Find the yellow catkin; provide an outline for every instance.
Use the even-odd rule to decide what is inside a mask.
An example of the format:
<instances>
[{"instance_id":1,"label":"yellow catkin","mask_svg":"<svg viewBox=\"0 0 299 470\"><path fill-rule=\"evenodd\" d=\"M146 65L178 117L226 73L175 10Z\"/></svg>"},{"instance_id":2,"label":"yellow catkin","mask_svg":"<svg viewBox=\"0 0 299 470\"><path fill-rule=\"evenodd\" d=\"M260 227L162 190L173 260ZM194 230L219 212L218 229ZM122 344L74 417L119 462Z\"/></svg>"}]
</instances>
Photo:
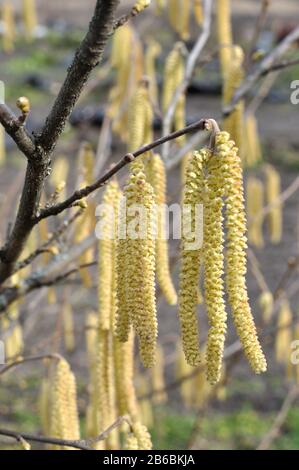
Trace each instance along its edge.
<instances>
[{"instance_id":1,"label":"yellow catkin","mask_svg":"<svg viewBox=\"0 0 299 470\"><path fill-rule=\"evenodd\" d=\"M138 0L133 7L133 9L136 13L140 13L150 5L151 1L152 0Z\"/></svg>"},{"instance_id":2,"label":"yellow catkin","mask_svg":"<svg viewBox=\"0 0 299 470\"><path fill-rule=\"evenodd\" d=\"M2 43L4 52L10 53L14 50L15 34L16 36L15 29L15 25L14 14L12 4L12 2L5 0L2 6L2 11L3 31L3 36Z\"/></svg>"},{"instance_id":3,"label":"yellow catkin","mask_svg":"<svg viewBox=\"0 0 299 470\"><path fill-rule=\"evenodd\" d=\"M196 21L200 26L203 22L203 9L202 0L193 0L193 6L194 16L196 20Z\"/></svg>"},{"instance_id":4,"label":"yellow catkin","mask_svg":"<svg viewBox=\"0 0 299 470\"><path fill-rule=\"evenodd\" d=\"M138 83L142 77L143 73L143 55L142 46L139 38L136 32L131 25L127 23L117 30L113 36L111 56L111 64L116 72L115 84L110 93L108 114L113 120L113 131L119 135L125 142L128 137L128 104L136 89Z\"/></svg>"},{"instance_id":5,"label":"yellow catkin","mask_svg":"<svg viewBox=\"0 0 299 470\"><path fill-rule=\"evenodd\" d=\"M158 88L156 74L156 67L155 63L157 58L161 52L161 47L159 43L154 40L151 40L148 45L145 55L145 71L146 75L149 79L149 93L151 101L156 105L158 105Z\"/></svg>"},{"instance_id":6,"label":"yellow catkin","mask_svg":"<svg viewBox=\"0 0 299 470\"><path fill-rule=\"evenodd\" d=\"M151 450L152 448L152 444L150 435L146 427L139 422L137 422L132 424L132 429L138 443L138 450Z\"/></svg>"},{"instance_id":7,"label":"yellow catkin","mask_svg":"<svg viewBox=\"0 0 299 470\"><path fill-rule=\"evenodd\" d=\"M191 9L191 0L168 0L168 16L170 24L174 30L179 35L181 39L186 40L190 37L189 29L189 25Z\"/></svg>"},{"instance_id":8,"label":"yellow catkin","mask_svg":"<svg viewBox=\"0 0 299 470\"><path fill-rule=\"evenodd\" d=\"M246 197L247 215L249 220L248 237L250 243L259 248L262 248L264 245L263 232L263 220L262 211L264 203L264 190L263 183L259 180L253 176L249 176L247 180L246 189Z\"/></svg>"},{"instance_id":9,"label":"yellow catkin","mask_svg":"<svg viewBox=\"0 0 299 470\"><path fill-rule=\"evenodd\" d=\"M234 46L231 51L231 59L225 77L223 88L223 105L229 104L236 90L242 83L244 75L243 65L244 55L242 48L238 46ZM243 153L244 135L244 101L240 100L235 107L232 113L224 119L224 129L229 133L239 149L240 156L243 158L244 152Z\"/></svg>"},{"instance_id":10,"label":"yellow catkin","mask_svg":"<svg viewBox=\"0 0 299 470\"><path fill-rule=\"evenodd\" d=\"M64 341L66 351L70 352L74 351L75 347L74 321L74 316L72 306L69 302L64 302L62 312L63 325Z\"/></svg>"},{"instance_id":11,"label":"yellow catkin","mask_svg":"<svg viewBox=\"0 0 299 470\"><path fill-rule=\"evenodd\" d=\"M127 250L128 242L126 230L126 202L124 197L120 203L119 219L121 228L118 235L119 237L116 249L116 260L117 258L116 267L117 282L116 295L116 310L115 333L120 342L124 342L128 340L130 329L130 319L129 310L127 302L127 289L126 291L127 274L126 270L128 265L127 259L128 252Z\"/></svg>"},{"instance_id":12,"label":"yellow catkin","mask_svg":"<svg viewBox=\"0 0 299 470\"><path fill-rule=\"evenodd\" d=\"M128 151L131 152L137 149L143 145L150 142L152 139L152 128L153 114L150 102L148 84L146 81L141 81L130 103L129 110L129 128L128 147ZM137 165L143 159L139 159L135 161Z\"/></svg>"},{"instance_id":13,"label":"yellow catkin","mask_svg":"<svg viewBox=\"0 0 299 470\"><path fill-rule=\"evenodd\" d=\"M126 303L132 325L138 337L142 361L145 366L149 367L153 365L155 361L155 352L157 332L156 306L155 295L155 240L152 223L153 219L154 197L154 193L150 184L146 182L145 174L142 168L137 166L131 168L131 175L124 192L126 199L128 215L127 216L127 228L133 231L127 233L126 276Z\"/></svg>"},{"instance_id":14,"label":"yellow catkin","mask_svg":"<svg viewBox=\"0 0 299 470\"><path fill-rule=\"evenodd\" d=\"M89 402L86 413L86 433L88 437L95 437L98 432L98 409L97 396L98 392L97 387L97 361L98 329L98 313L94 312L89 312L86 319L86 345L90 379L89 388Z\"/></svg>"},{"instance_id":15,"label":"yellow catkin","mask_svg":"<svg viewBox=\"0 0 299 470\"><path fill-rule=\"evenodd\" d=\"M275 341L275 349L276 357L277 361L283 364L288 364L290 357L290 350L292 339L292 326L291 326L293 315L289 303L287 299L282 301L279 312L277 326L278 328Z\"/></svg>"},{"instance_id":16,"label":"yellow catkin","mask_svg":"<svg viewBox=\"0 0 299 470\"><path fill-rule=\"evenodd\" d=\"M282 210L282 205L279 198L281 191L281 180L279 174L274 167L268 164L265 168L266 184L266 195L267 205L273 205L270 210L267 216L270 236L271 241L273 244L277 244L281 241L282 233L282 227L283 223L282 219L283 215Z\"/></svg>"},{"instance_id":17,"label":"yellow catkin","mask_svg":"<svg viewBox=\"0 0 299 470\"><path fill-rule=\"evenodd\" d=\"M69 169L69 163L67 159L63 156L59 156L61 157L56 158L52 173L51 172L50 180L55 190L60 186L62 182L66 182L68 177ZM66 197L66 185L64 185L60 192L59 190L59 195L60 199L64 200Z\"/></svg>"},{"instance_id":18,"label":"yellow catkin","mask_svg":"<svg viewBox=\"0 0 299 470\"><path fill-rule=\"evenodd\" d=\"M38 402L38 408L41 425L43 432L45 435L49 435L50 429L50 384L48 378L44 378L42 381L39 393Z\"/></svg>"},{"instance_id":19,"label":"yellow catkin","mask_svg":"<svg viewBox=\"0 0 299 470\"><path fill-rule=\"evenodd\" d=\"M183 224L182 243L180 284L179 297L179 314L182 336L183 347L187 362L192 366L196 366L200 360L199 337L196 311L200 270L201 246L193 246L199 244L199 241L195 239L195 230L196 206L203 203L205 185L203 167L205 161L210 155L208 150L204 149L199 152L195 152L190 159L186 172L183 199L183 208L190 209L189 219L183 213ZM187 223L185 228L185 221Z\"/></svg>"},{"instance_id":20,"label":"yellow catkin","mask_svg":"<svg viewBox=\"0 0 299 470\"><path fill-rule=\"evenodd\" d=\"M107 186L102 201L104 214L102 211L102 228L98 245L99 256L98 271L99 280L98 285L98 300L100 316L100 327L103 329L110 329L111 325L111 313L114 301L114 287L113 283L114 269L114 260L116 248L116 237L117 237L115 221L116 219L119 201L121 196L121 192L117 181L111 181Z\"/></svg>"},{"instance_id":21,"label":"yellow catkin","mask_svg":"<svg viewBox=\"0 0 299 470\"><path fill-rule=\"evenodd\" d=\"M76 383L74 375L71 370L69 364L63 359L57 360L57 362L50 386L51 399L50 424L50 434L51 436L63 439L71 439L75 440L80 439L80 433L76 393Z\"/></svg>"},{"instance_id":22,"label":"yellow catkin","mask_svg":"<svg viewBox=\"0 0 299 470\"><path fill-rule=\"evenodd\" d=\"M207 376L208 381L213 384L219 381L221 374L221 370L226 330L226 316L224 297L224 284L223 280L224 266L224 259L223 248L224 238L222 222L223 203L223 199L225 188L225 181L222 170L222 156L216 151L212 156L207 165L208 175L206 186L206 192L204 202L204 242L203 246L204 266L204 280L206 307L209 320L209 329L206 350Z\"/></svg>"},{"instance_id":23,"label":"yellow catkin","mask_svg":"<svg viewBox=\"0 0 299 470\"><path fill-rule=\"evenodd\" d=\"M153 390L161 390L161 393L156 393L153 398L153 403L157 404L161 404L167 402L167 394L165 390L164 369L164 355L162 347L159 344L157 347L157 360L155 365L152 369L151 372L152 386Z\"/></svg>"},{"instance_id":24,"label":"yellow catkin","mask_svg":"<svg viewBox=\"0 0 299 470\"><path fill-rule=\"evenodd\" d=\"M168 249L166 235L166 219L165 215L166 203L166 171L164 163L160 156L158 154L154 154L147 160L149 181L154 190L155 196L155 201L157 209L157 228L156 251L156 264L157 278L161 289L167 301L171 305L175 305L177 302L177 295L172 282L169 265Z\"/></svg>"},{"instance_id":25,"label":"yellow catkin","mask_svg":"<svg viewBox=\"0 0 299 470\"><path fill-rule=\"evenodd\" d=\"M25 32L25 35L28 41L30 41L33 39L35 30L37 26L37 14L35 0L23 0L23 16Z\"/></svg>"},{"instance_id":26,"label":"yellow catkin","mask_svg":"<svg viewBox=\"0 0 299 470\"><path fill-rule=\"evenodd\" d=\"M250 112L245 118L244 127L245 133L244 158L244 162L247 167L252 167L256 166L258 162L262 159L262 150L259 135L257 120L254 114Z\"/></svg>"},{"instance_id":27,"label":"yellow catkin","mask_svg":"<svg viewBox=\"0 0 299 470\"><path fill-rule=\"evenodd\" d=\"M258 339L256 329L250 307L248 298L246 282L246 249L247 245L246 230L246 218L244 206L243 181L241 162L234 143L227 132L220 132L216 137L216 151L222 159L222 168L224 176L226 179L226 192L225 196L226 210L227 243L226 264L226 280L228 297L235 325L246 355L249 362L253 370L257 373L265 372L267 364Z\"/></svg>"},{"instance_id":28,"label":"yellow catkin","mask_svg":"<svg viewBox=\"0 0 299 470\"><path fill-rule=\"evenodd\" d=\"M184 44L180 42L177 42L167 58L165 64L162 97L162 109L164 113L166 113L176 90L178 86L182 81L184 77L185 62L184 59ZM185 124L185 95L183 94L180 98L175 109L174 120L175 130L181 129ZM185 137L183 136L176 140L179 143L184 143Z\"/></svg>"},{"instance_id":29,"label":"yellow catkin","mask_svg":"<svg viewBox=\"0 0 299 470\"><path fill-rule=\"evenodd\" d=\"M92 147L89 142L83 142L80 147L78 157L78 167L81 173L80 176L81 180L80 183L80 187L84 187L91 184L93 181L93 172L95 157ZM92 233L94 229L94 202L89 201L85 211L77 220L75 224L75 242L78 243L82 241ZM88 268L82 268L79 272L85 287L90 288L92 284L92 279ZM85 264L93 261L93 248L89 248L79 257L80 264Z\"/></svg>"},{"instance_id":30,"label":"yellow catkin","mask_svg":"<svg viewBox=\"0 0 299 470\"><path fill-rule=\"evenodd\" d=\"M118 414L123 415L128 414L134 422L139 420L139 407L137 401L133 378L134 378L134 335L132 331L129 336L128 341L124 343L120 342L116 339L114 342L114 353L115 375L116 394L118 407Z\"/></svg>"},{"instance_id":31,"label":"yellow catkin","mask_svg":"<svg viewBox=\"0 0 299 470\"><path fill-rule=\"evenodd\" d=\"M266 325L271 320L273 312L273 304L274 302L272 293L269 291L265 290L265 291L261 293L258 299L259 306L261 310L262 314L263 321Z\"/></svg>"},{"instance_id":32,"label":"yellow catkin","mask_svg":"<svg viewBox=\"0 0 299 470\"><path fill-rule=\"evenodd\" d=\"M112 345L111 340L111 335L109 334L109 330L105 330L99 329L98 333L97 346L96 370L95 373L95 386L96 394L93 412L97 414L96 427L96 434L103 432L111 423L111 411L110 406L113 405L110 401L111 396L110 389L112 385L111 380L111 359L112 361L111 349ZM106 442L100 442L95 446L99 450L106 447Z\"/></svg>"},{"instance_id":33,"label":"yellow catkin","mask_svg":"<svg viewBox=\"0 0 299 470\"><path fill-rule=\"evenodd\" d=\"M125 447L124 445L125 450L139 450L138 441L137 437L132 433L128 433L125 440Z\"/></svg>"},{"instance_id":34,"label":"yellow catkin","mask_svg":"<svg viewBox=\"0 0 299 470\"><path fill-rule=\"evenodd\" d=\"M6 160L6 154L5 137L5 132L4 128L1 123L0 126L0 167L4 165Z\"/></svg>"},{"instance_id":35,"label":"yellow catkin","mask_svg":"<svg viewBox=\"0 0 299 470\"><path fill-rule=\"evenodd\" d=\"M231 59L231 47L233 43L232 36L231 19L231 15L230 0L217 0L216 5L217 32L219 46L220 48L219 50L221 69L223 79L225 78Z\"/></svg>"}]
</instances>

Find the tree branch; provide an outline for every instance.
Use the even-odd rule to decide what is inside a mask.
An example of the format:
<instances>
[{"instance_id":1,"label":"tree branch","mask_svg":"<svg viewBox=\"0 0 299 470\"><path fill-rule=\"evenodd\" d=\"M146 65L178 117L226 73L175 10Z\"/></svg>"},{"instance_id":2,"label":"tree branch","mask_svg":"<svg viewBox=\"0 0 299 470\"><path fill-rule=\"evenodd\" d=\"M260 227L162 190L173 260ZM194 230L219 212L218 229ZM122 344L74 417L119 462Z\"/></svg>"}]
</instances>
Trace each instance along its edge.
<instances>
[{"instance_id":1,"label":"tree branch","mask_svg":"<svg viewBox=\"0 0 299 470\"><path fill-rule=\"evenodd\" d=\"M114 166L95 182L91 185L76 191L68 198L64 201L51 207L44 208L35 219L34 223L36 224L41 220L50 216L56 215L68 208L76 201L82 199L101 187L122 168L139 156L166 142L177 138L178 137L195 131L204 130L206 126L207 119L203 119L182 129L160 138L150 143L143 146L132 153L124 155Z\"/></svg>"},{"instance_id":2,"label":"tree branch","mask_svg":"<svg viewBox=\"0 0 299 470\"><path fill-rule=\"evenodd\" d=\"M110 426L104 431L95 438L88 439L84 440L70 440L60 439L52 437L47 437L39 436L27 433L20 432L3 429L0 429L0 435L10 437L20 441L21 438L30 441L42 443L47 444L51 444L66 447L71 447L82 450L95 450L91 446L97 442L106 439L111 432L116 428L120 426L123 422L127 422L130 426L130 421L128 416L121 416Z\"/></svg>"},{"instance_id":3,"label":"tree branch","mask_svg":"<svg viewBox=\"0 0 299 470\"><path fill-rule=\"evenodd\" d=\"M237 104L250 90L260 78L273 70L274 64L276 60L280 58L299 37L299 26L290 33L262 60L260 64L244 81L241 85L236 91L229 105L224 108L223 111L224 116L227 116L231 114Z\"/></svg>"},{"instance_id":4,"label":"tree branch","mask_svg":"<svg viewBox=\"0 0 299 470\"><path fill-rule=\"evenodd\" d=\"M31 136L27 132L22 123L14 114L5 104L0 104L0 122L3 126L8 134L9 134L23 154L28 158L29 158L34 154L35 150L35 144Z\"/></svg>"}]
</instances>

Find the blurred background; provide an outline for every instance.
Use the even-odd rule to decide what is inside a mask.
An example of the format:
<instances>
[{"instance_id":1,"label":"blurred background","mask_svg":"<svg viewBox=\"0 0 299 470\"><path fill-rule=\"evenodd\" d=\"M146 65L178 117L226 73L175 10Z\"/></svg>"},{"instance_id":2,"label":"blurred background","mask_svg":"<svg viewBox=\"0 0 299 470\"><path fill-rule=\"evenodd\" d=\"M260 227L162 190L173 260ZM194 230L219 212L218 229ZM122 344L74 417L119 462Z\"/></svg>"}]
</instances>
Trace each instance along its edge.
<instances>
[{"instance_id":1,"label":"blurred background","mask_svg":"<svg viewBox=\"0 0 299 470\"><path fill-rule=\"evenodd\" d=\"M258 447L281 449L299 449L299 398L296 386L299 381L299 368L290 364L291 340L299 338L297 324L299 320L299 131L299 105L290 103L291 82L299 79L299 64L266 76L249 94L246 101L247 105L253 101L261 149L258 160L244 167L246 185L249 189L247 204L251 229L247 278L251 304L268 362L268 371L261 376L254 376L236 342L237 336L230 319L226 345L228 349L224 376L220 385L213 389L207 385L201 371L193 371L182 361L177 308L168 305L158 290L158 298L160 369L153 372L145 370L136 359L136 383L143 418L151 432L155 449L254 449ZM36 20L32 28L25 21L22 1L9 1L13 8L14 31L8 39L5 34L5 22L0 20L0 78L5 84L5 101L17 112L15 102L19 96L27 96L32 104L27 122L28 129L38 131L48 113L76 49L84 34L95 4L94 0L36 1ZM79 276L72 277L60 286L40 289L27 296L18 305L18 328L22 337L16 349L12 345L12 355L24 357L59 351L68 359L77 377L80 415L83 432L85 428L85 412L88 399L88 378L86 345L86 317L97 309L96 266L88 270L92 281L87 291ZM59 180L66 180L65 194L70 194L83 178L78 156L82 143L87 141L96 154L95 175L108 168L126 152L126 144L106 119L109 93L115 82L115 73L110 59L111 41L105 51L102 63L94 72L56 148L52 174L47 181L45 195L50 196ZM41 432L42 426L39 410L41 378L45 373L46 363L36 361L18 367L0 376L0 408L1 426L36 433ZM187 124L207 116L221 119L221 76L218 57L215 18L214 14L211 35L199 61L186 96L186 116ZM170 23L167 6L159 12L159 3L153 0L147 9L130 22L137 42L145 55L153 41L159 46L155 61L158 90L162 88L165 62L176 41L183 40ZM13 219L24 175L25 161L12 141L2 133L0 173L0 239L2 244ZM299 13L297 0L271 0L262 27L250 55L251 67L257 67L261 58L298 25ZM256 0L231 0L234 41L247 53L250 49L263 2ZM180 202L180 164L169 165L168 180L168 202ZM169 250L174 283L178 287L179 259L179 242L171 239ZM268 209L272 198L267 191L271 170L275 173L279 202L276 215ZM183 39L188 55L201 29L191 12L188 37ZM199 307L202 342L206 339L207 327L205 308L202 303ZM161 113L157 106L155 117L155 137L161 134ZM121 1L118 14L126 13L135 2ZM73 235L67 234L58 244L58 250L62 253ZM286 59L299 59L298 43L287 54ZM63 219L49 221L46 231L53 233ZM281 234L275 235L271 229L271 216L281 227ZM7 326L3 320L0 338L6 341L11 333L5 333ZM261 201L253 196L261 190L265 199ZM101 202L100 190L94 197L94 204ZM8 448L8 442L0 438L0 448ZM120 182L124 181L126 171L121 171ZM165 387L165 393L152 392ZM96 218L90 230L93 234ZM5 1L0 0L2 12ZM278 352L285 349L285 356Z\"/></svg>"}]
</instances>

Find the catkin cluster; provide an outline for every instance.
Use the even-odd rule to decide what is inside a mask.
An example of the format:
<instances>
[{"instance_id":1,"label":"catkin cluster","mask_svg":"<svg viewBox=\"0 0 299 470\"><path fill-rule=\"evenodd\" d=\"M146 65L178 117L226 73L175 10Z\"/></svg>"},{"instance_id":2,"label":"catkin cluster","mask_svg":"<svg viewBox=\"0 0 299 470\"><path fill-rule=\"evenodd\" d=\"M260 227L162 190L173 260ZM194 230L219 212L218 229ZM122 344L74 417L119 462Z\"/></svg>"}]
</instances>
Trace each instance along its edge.
<instances>
[{"instance_id":1,"label":"catkin cluster","mask_svg":"<svg viewBox=\"0 0 299 470\"><path fill-rule=\"evenodd\" d=\"M194 153L186 170L183 204L184 211L189 204L193 211L191 216L184 221L194 231L194 217L196 204L202 204L204 209L204 232L203 249L188 247L186 234L183 234L182 251L182 261L179 300L179 312L181 324L183 347L187 361L191 365L197 365L200 360L196 310L200 263L202 257L204 262L204 277L205 297L210 327L206 348L206 359L207 377L210 383L217 383L220 378L226 328L226 317L224 297L224 255L223 251L224 237L222 224L224 206L225 210L226 238L226 288L234 322L246 355L254 371L258 373L266 371L266 361L260 346L249 304L246 285L246 221L243 192L243 180L241 162L234 143L227 132L216 132L213 151L206 149Z\"/></svg>"}]
</instances>

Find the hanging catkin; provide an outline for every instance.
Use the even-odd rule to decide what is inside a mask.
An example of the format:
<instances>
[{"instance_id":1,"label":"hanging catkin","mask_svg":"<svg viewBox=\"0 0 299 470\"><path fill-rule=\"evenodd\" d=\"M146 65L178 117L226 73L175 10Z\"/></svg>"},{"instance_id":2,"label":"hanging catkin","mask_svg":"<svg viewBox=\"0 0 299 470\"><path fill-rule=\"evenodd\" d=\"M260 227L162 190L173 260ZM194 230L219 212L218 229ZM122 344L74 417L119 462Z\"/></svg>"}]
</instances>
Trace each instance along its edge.
<instances>
[{"instance_id":1,"label":"hanging catkin","mask_svg":"<svg viewBox=\"0 0 299 470\"><path fill-rule=\"evenodd\" d=\"M13 52L14 48L15 36L15 25L14 14L12 4L10 0L4 0L1 11L2 15L3 29L3 38L2 43L4 52L9 53Z\"/></svg>"},{"instance_id":2,"label":"hanging catkin","mask_svg":"<svg viewBox=\"0 0 299 470\"><path fill-rule=\"evenodd\" d=\"M234 46L231 50L230 55L230 59L225 76L223 88L223 106L229 104L236 90L242 83L244 75L243 65L244 55L242 48L238 46ZM239 153L243 160L244 151L243 153L244 140L244 100L239 100L231 114L224 119L224 128L235 142L239 149Z\"/></svg>"},{"instance_id":3,"label":"hanging catkin","mask_svg":"<svg viewBox=\"0 0 299 470\"><path fill-rule=\"evenodd\" d=\"M50 418L50 435L62 439L70 439L75 440L80 439L79 421L78 416L76 392L76 381L68 363L62 358L57 361L50 385L50 392L51 396L50 401L51 405ZM70 448L66 448L67 451Z\"/></svg>"},{"instance_id":4,"label":"hanging catkin","mask_svg":"<svg viewBox=\"0 0 299 470\"><path fill-rule=\"evenodd\" d=\"M221 159L223 172L226 179L225 192L227 237L226 272L226 280L228 297L235 325L246 355L249 362L252 368L256 373L260 373L266 370L267 364L258 339L254 322L249 304L245 277L246 273L246 249L247 245L246 234L246 218L244 206L243 183L243 178L240 158L237 153L237 148L227 132L221 132L216 135L216 151Z\"/></svg>"},{"instance_id":5,"label":"hanging catkin","mask_svg":"<svg viewBox=\"0 0 299 470\"><path fill-rule=\"evenodd\" d=\"M225 79L228 69L230 65L231 57L231 47L233 43L232 37L231 20L231 15L230 0L217 0L216 7L217 30L218 42L220 49L219 48L221 71L223 80Z\"/></svg>"},{"instance_id":6,"label":"hanging catkin","mask_svg":"<svg viewBox=\"0 0 299 470\"><path fill-rule=\"evenodd\" d=\"M113 120L113 131L117 133L125 142L128 137L128 104L136 89L138 83L142 77L143 73L143 55L142 46L139 38L136 32L130 24L126 24L118 28L113 36L111 56L111 64L116 72L116 82L110 93L108 114Z\"/></svg>"},{"instance_id":7,"label":"hanging catkin","mask_svg":"<svg viewBox=\"0 0 299 470\"><path fill-rule=\"evenodd\" d=\"M117 401L118 405L118 411L119 415L123 415L128 414L134 422L135 421L139 420L139 409L137 401L133 378L134 378L134 335L132 331L129 336L128 341L124 343L120 342L116 339L114 343L115 380Z\"/></svg>"},{"instance_id":8,"label":"hanging catkin","mask_svg":"<svg viewBox=\"0 0 299 470\"><path fill-rule=\"evenodd\" d=\"M132 427L133 433L137 440L138 446L138 450L151 450L152 448L152 444L150 435L146 427L139 422L137 422L132 424Z\"/></svg>"},{"instance_id":9,"label":"hanging catkin","mask_svg":"<svg viewBox=\"0 0 299 470\"><path fill-rule=\"evenodd\" d=\"M284 299L281 304L280 309L278 315L278 322L277 324L278 328L276 336L275 345L275 349L276 357L277 361L283 364L288 364L290 357L290 350L292 339L292 328L291 324L293 315L288 300Z\"/></svg>"},{"instance_id":10,"label":"hanging catkin","mask_svg":"<svg viewBox=\"0 0 299 470\"><path fill-rule=\"evenodd\" d=\"M62 309L63 329L64 337L64 341L65 347L67 352L70 352L74 351L75 347L75 336L74 331L75 327L74 322L74 315L71 303L67 301L63 303Z\"/></svg>"},{"instance_id":11,"label":"hanging catkin","mask_svg":"<svg viewBox=\"0 0 299 470\"><path fill-rule=\"evenodd\" d=\"M158 105L158 89L156 73L156 58L160 55L161 51L161 47L159 43L152 39L148 44L145 56L145 73L149 80L149 93L151 101L156 105Z\"/></svg>"},{"instance_id":12,"label":"hanging catkin","mask_svg":"<svg viewBox=\"0 0 299 470\"><path fill-rule=\"evenodd\" d=\"M170 24L174 30L180 37L183 40L187 40L190 34L189 31L189 24L191 9L191 0L168 0L168 16Z\"/></svg>"},{"instance_id":13,"label":"hanging catkin","mask_svg":"<svg viewBox=\"0 0 299 470\"><path fill-rule=\"evenodd\" d=\"M95 156L91 145L87 142L83 142L80 146L78 157L78 167L81 173L79 179L80 179L79 184L80 188L89 185L93 182L93 172ZM94 202L89 201L81 217L76 220L75 227L75 243L79 243L91 234L94 228ZM79 272L85 287L90 288L92 284L92 280L88 268L81 268ZM89 248L80 256L79 260L81 265L87 264L93 261L93 248Z\"/></svg>"},{"instance_id":14,"label":"hanging catkin","mask_svg":"<svg viewBox=\"0 0 299 470\"><path fill-rule=\"evenodd\" d=\"M149 367L153 365L155 360L155 351L157 332L156 305L155 296L155 240L152 227L154 200L154 193L152 187L146 180L144 171L137 166L131 168L131 175L128 183L124 191L127 205L127 228L132 230L131 234L129 230L126 237L128 237L126 245L127 250L126 257L126 303L132 325L138 337L142 361L145 366Z\"/></svg>"},{"instance_id":15,"label":"hanging catkin","mask_svg":"<svg viewBox=\"0 0 299 470\"><path fill-rule=\"evenodd\" d=\"M168 249L166 235L166 216L165 212L166 206L166 171L164 163L160 156L157 154L152 154L147 163L149 181L154 190L155 196L155 200L157 211L157 228L156 251L156 267L158 283L167 301L170 305L175 305L177 302L177 295L172 282L169 265Z\"/></svg>"},{"instance_id":16,"label":"hanging catkin","mask_svg":"<svg viewBox=\"0 0 299 470\"><path fill-rule=\"evenodd\" d=\"M203 247L204 263L204 279L205 295L207 310L209 321L209 329L206 350L207 376L209 382L213 384L219 381L221 373L221 368L226 330L226 316L224 297L224 283L222 278L224 271L224 262L223 247L224 239L222 221L223 199L226 181L223 175L223 171L221 163L222 157L216 150L207 164L208 177L206 183L206 191L204 199L204 243Z\"/></svg>"},{"instance_id":17,"label":"hanging catkin","mask_svg":"<svg viewBox=\"0 0 299 470\"><path fill-rule=\"evenodd\" d=\"M256 166L258 162L262 159L262 150L259 135L257 120L253 113L246 114L244 125L245 134L244 157L244 162L247 167L252 167Z\"/></svg>"},{"instance_id":18,"label":"hanging catkin","mask_svg":"<svg viewBox=\"0 0 299 470\"><path fill-rule=\"evenodd\" d=\"M270 210L267 216L270 236L271 241L274 245L281 241L282 233L282 205L279 199L281 191L281 182L279 174L273 166L268 164L265 166L266 186L266 192L267 204L271 206Z\"/></svg>"},{"instance_id":19,"label":"hanging catkin","mask_svg":"<svg viewBox=\"0 0 299 470\"><path fill-rule=\"evenodd\" d=\"M116 231L115 218L117 215L118 207L121 196L121 192L117 181L111 181L107 186L102 201L104 214L102 211L102 227L98 248L99 255L98 270L99 281L98 284L98 301L100 316L100 326L103 330L107 330L111 328L112 311L115 300L114 298L115 294L113 279L115 272L116 241L117 235Z\"/></svg>"},{"instance_id":20,"label":"hanging catkin","mask_svg":"<svg viewBox=\"0 0 299 470\"><path fill-rule=\"evenodd\" d=\"M28 41L30 41L33 39L35 30L37 25L37 16L35 0L23 0L23 16L25 31L25 35Z\"/></svg>"},{"instance_id":21,"label":"hanging catkin","mask_svg":"<svg viewBox=\"0 0 299 470\"><path fill-rule=\"evenodd\" d=\"M246 189L246 196L247 215L249 220L248 237L250 243L259 248L262 248L264 245L263 232L263 220L262 211L264 203L264 190L263 183L259 180L253 176L249 176L247 180Z\"/></svg>"},{"instance_id":22,"label":"hanging catkin","mask_svg":"<svg viewBox=\"0 0 299 470\"><path fill-rule=\"evenodd\" d=\"M152 128L153 114L149 96L149 89L147 80L142 80L139 84L137 89L133 96L129 106L129 126L128 147L128 151L131 152L137 149L143 145L152 141ZM135 160L131 165L132 166L141 164L143 158L140 158Z\"/></svg>"},{"instance_id":23,"label":"hanging catkin","mask_svg":"<svg viewBox=\"0 0 299 470\"><path fill-rule=\"evenodd\" d=\"M266 325L271 320L273 312L273 307L274 301L273 296L271 292L267 290L264 290L260 295L258 300L259 306L261 310L263 319L263 321Z\"/></svg>"},{"instance_id":24,"label":"hanging catkin","mask_svg":"<svg viewBox=\"0 0 299 470\"><path fill-rule=\"evenodd\" d=\"M185 47L182 42L177 42L167 58L165 64L163 85L162 98L162 109L164 113L166 113L176 90L178 86L182 81L184 77L185 62L184 59L184 51ZM185 95L182 94L176 106L174 118L175 131L185 126ZM185 136L181 136L177 141L179 143L183 143L185 139Z\"/></svg>"},{"instance_id":25,"label":"hanging catkin","mask_svg":"<svg viewBox=\"0 0 299 470\"><path fill-rule=\"evenodd\" d=\"M194 16L196 20L196 22L200 25L202 25L203 21L203 9L202 0L193 0L193 6Z\"/></svg>"},{"instance_id":26,"label":"hanging catkin","mask_svg":"<svg viewBox=\"0 0 299 470\"><path fill-rule=\"evenodd\" d=\"M38 408L41 425L44 435L48 435L50 431L50 386L49 379L47 378L43 378L41 384L38 400Z\"/></svg>"},{"instance_id":27,"label":"hanging catkin","mask_svg":"<svg viewBox=\"0 0 299 470\"><path fill-rule=\"evenodd\" d=\"M198 215L197 208L199 204L203 204L205 184L204 178L203 165L205 161L210 155L209 151L205 149L199 152L195 152L189 161L186 173L183 200L183 208L189 210L188 219L183 213L183 224L180 281L179 300L179 314L181 327L183 347L187 362L194 367L199 363L200 357L198 325L196 315L196 309L198 297L198 291L200 268L201 246L198 246L199 241L195 239L196 218Z\"/></svg>"}]
</instances>

